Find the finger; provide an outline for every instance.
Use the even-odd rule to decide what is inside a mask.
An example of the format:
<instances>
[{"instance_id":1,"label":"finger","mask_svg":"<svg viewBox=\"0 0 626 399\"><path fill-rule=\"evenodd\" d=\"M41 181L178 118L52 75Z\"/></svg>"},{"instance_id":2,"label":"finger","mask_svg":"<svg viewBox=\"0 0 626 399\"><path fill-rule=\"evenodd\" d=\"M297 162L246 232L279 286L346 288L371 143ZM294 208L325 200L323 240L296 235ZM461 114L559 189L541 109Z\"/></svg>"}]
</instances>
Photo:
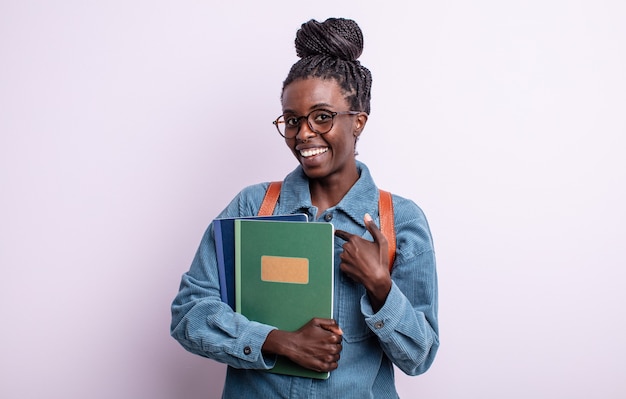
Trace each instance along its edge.
<instances>
[{"instance_id":1,"label":"finger","mask_svg":"<svg viewBox=\"0 0 626 399\"><path fill-rule=\"evenodd\" d=\"M341 336L343 335L343 331L341 329L338 325L320 325L321 328L334 334Z\"/></svg>"},{"instance_id":2,"label":"finger","mask_svg":"<svg viewBox=\"0 0 626 399\"><path fill-rule=\"evenodd\" d=\"M353 234L347 232L342 230L337 229L336 231L335 229L335 235L345 240L345 241L349 241Z\"/></svg>"},{"instance_id":3,"label":"finger","mask_svg":"<svg viewBox=\"0 0 626 399\"><path fill-rule=\"evenodd\" d=\"M338 368L338 361L332 361L334 362L323 363L323 367L315 371L322 372L330 372Z\"/></svg>"},{"instance_id":4,"label":"finger","mask_svg":"<svg viewBox=\"0 0 626 399\"><path fill-rule=\"evenodd\" d=\"M327 331L331 332L337 335L343 335L343 332L339 326L335 323L322 323L321 322L320 327Z\"/></svg>"},{"instance_id":5,"label":"finger","mask_svg":"<svg viewBox=\"0 0 626 399\"><path fill-rule=\"evenodd\" d=\"M384 237L384 236L369 213L364 214L364 224L365 224L368 231L369 231L373 238L375 242L380 242Z\"/></svg>"}]
</instances>

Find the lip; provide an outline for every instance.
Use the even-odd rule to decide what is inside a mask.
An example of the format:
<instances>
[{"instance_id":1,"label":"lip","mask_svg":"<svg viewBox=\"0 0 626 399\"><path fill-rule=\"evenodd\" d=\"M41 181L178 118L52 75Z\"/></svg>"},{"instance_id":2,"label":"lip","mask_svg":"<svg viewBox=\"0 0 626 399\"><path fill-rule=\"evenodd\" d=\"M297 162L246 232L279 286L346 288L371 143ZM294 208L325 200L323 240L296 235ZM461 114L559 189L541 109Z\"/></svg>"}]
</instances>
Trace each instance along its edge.
<instances>
[{"instance_id":1,"label":"lip","mask_svg":"<svg viewBox=\"0 0 626 399\"><path fill-rule=\"evenodd\" d=\"M324 154L329 151L329 147L327 146L309 146L305 147L304 146L300 147L297 147L296 150L301 158L306 159L318 156Z\"/></svg>"}]
</instances>

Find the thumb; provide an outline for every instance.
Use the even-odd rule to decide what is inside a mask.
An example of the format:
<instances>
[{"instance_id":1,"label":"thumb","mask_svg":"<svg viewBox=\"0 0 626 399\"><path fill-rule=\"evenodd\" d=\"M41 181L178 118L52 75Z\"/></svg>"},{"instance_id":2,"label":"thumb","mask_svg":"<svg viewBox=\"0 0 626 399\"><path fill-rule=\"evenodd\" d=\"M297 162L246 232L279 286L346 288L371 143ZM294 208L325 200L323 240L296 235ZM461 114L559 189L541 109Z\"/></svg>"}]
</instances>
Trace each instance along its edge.
<instances>
[{"instance_id":1,"label":"thumb","mask_svg":"<svg viewBox=\"0 0 626 399\"><path fill-rule=\"evenodd\" d=\"M323 329L331 332L338 335L343 335L343 331L341 329L336 323L337 322L333 320L332 319L330 323L319 323L321 324L319 326Z\"/></svg>"},{"instance_id":2,"label":"thumb","mask_svg":"<svg viewBox=\"0 0 626 399\"><path fill-rule=\"evenodd\" d=\"M384 240L384 237L382 233L378 227L369 213L364 214L364 223L368 231L369 231L373 238L375 242L380 242Z\"/></svg>"}]
</instances>

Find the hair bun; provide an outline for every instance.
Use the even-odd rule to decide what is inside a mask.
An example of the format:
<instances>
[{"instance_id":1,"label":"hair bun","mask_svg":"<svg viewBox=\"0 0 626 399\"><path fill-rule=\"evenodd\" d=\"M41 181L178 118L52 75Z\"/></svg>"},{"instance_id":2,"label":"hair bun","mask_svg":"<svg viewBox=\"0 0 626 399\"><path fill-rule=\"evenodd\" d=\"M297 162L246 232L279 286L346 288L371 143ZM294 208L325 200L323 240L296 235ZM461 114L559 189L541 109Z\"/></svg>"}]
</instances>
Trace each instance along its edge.
<instances>
[{"instance_id":1,"label":"hair bun","mask_svg":"<svg viewBox=\"0 0 626 399\"><path fill-rule=\"evenodd\" d=\"M296 34L295 45L298 57L303 58L310 56L317 55L329 56L348 61L356 61L362 53L363 49L363 37L362 32L357 23L352 20L341 18L330 18L323 22L311 20L303 24Z\"/></svg>"}]
</instances>

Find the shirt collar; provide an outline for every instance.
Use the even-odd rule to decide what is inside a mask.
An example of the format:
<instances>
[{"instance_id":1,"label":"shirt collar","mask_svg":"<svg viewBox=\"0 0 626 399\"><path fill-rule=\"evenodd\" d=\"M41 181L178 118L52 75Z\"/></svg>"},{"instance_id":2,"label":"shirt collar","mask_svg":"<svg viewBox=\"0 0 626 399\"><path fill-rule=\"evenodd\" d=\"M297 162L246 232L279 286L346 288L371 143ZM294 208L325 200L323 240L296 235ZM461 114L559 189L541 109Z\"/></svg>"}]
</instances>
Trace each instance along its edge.
<instances>
[{"instance_id":1,"label":"shirt collar","mask_svg":"<svg viewBox=\"0 0 626 399\"><path fill-rule=\"evenodd\" d=\"M360 177L340 202L336 205L335 209L342 211L352 218L355 222L364 227L363 218L365 213L369 213L373 218L377 218L378 197L377 188L366 165L359 161L356 161L357 167ZM314 214L316 211L311 202L308 179L299 164L298 167L285 177L283 187L281 191L280 206L282 212L289 213L299 213L303 211L309 211ZM375 191L377 195L372 195Z\"/></svg>"}]
</instances>

